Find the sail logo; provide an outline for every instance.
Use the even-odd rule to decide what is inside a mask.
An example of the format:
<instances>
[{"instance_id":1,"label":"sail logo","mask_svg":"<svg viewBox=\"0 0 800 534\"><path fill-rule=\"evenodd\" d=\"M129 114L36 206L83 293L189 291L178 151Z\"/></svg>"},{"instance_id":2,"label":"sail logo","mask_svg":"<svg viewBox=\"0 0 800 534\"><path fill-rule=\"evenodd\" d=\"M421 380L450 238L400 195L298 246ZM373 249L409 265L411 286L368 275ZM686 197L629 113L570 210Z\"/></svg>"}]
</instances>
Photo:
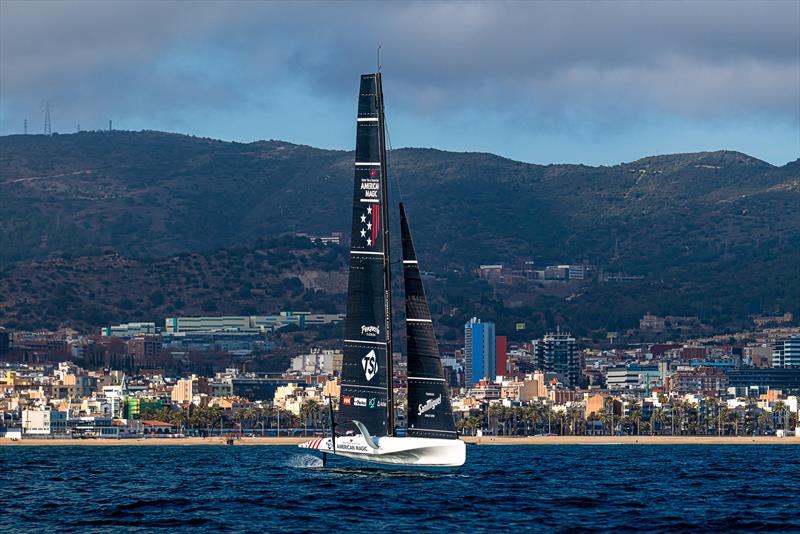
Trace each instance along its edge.
<instances>
[{"instance_id":1,"label":"sail logo","mask_svg":"<svg viewBox=\"0 0 800 534\"><path fill-rule=\"evenodd\" d=\"M352 405L352 397L348 396L343 396L342 399L342 404L348 406Z\"/></svg>"},{"instance_id":2,"label":"sail logo","mask_svg":"<svg viewBox=\"0 0 800 534\"><path fill-rule=\"evenodd\" d=\"M418 415L422 415L429 411L434 409L441 404L442 400L441 393L438 397L428 400L424 403L418 405ZM426 417L433 417L436 415L432 414Z\"/></svg>"},{"instance_id":3,"label":"sail logo","mask_svg":"<svg viewBox=\"0 0 800 534\"><path fill-rule=\"evenodd\" d=\"M377 244L377 239L379 235L381 218L380 211L380 204L376 203L372 203L366 207L365 212L360 215L359 219L362 226L359 232L360 237L366 240L366 246L374 248Z\"/></svg>"},{"instance_id":4,"label":"sail logo","mask_svg":"<svg viewBox=\"0 0 800 534\"><path fill-rule=\"evenodd\" d=\"M361 325L361 334L366 336L375 337L380 334L380 326L373 326Z\"/></svg>"},{"instance_id":5,"label":"sail logo","mask_svg":"<svg viewBox=\"0 0 800 534\"><path fill-rule=\"evenodd\" d=\"M378 366L377 357L374 350L371 350L367 355L363 357L361 361L365 376L367 381L371 381L378 372Z\"/></svg>"},{"instance_id":6,"label":"sail logo","mask_svg":"<svg viewBox=\"0 0 800 534\"><path fill-rule=\"evenodd\" d=\"M354 406L366 407L367 405L367 399L362 397L354 397Z\"/></svg>"}]
</instances>

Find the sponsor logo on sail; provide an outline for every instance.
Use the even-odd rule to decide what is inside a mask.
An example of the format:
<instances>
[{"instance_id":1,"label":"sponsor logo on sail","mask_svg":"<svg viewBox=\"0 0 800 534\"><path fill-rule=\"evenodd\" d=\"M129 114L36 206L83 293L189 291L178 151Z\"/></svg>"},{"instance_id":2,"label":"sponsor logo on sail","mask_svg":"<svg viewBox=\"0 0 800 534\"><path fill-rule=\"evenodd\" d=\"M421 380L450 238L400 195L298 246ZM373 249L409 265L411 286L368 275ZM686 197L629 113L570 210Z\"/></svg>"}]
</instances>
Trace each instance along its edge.
<instances>
[{"instance_id":1,"label":"sponsor logo on sail","mask_svg":"<svg viewBox=\"0 0 800 534\"><path fill-rule=\"evenodd\" d=\"M354 405L363 407L367 406L367 398L355 397L353 400Z\"/></svg>"},{"instance_id":2,"label":"sponsor logo on sail","mask_svg":"<svg viewBox=\"0 0 800 534\"><path fill-rule=\"evenodd\" d=\"M380 333L380 326L373 326L361 325L361 334L371 337L377 337Z\"/></svg>"},{"instance_id":3,"label":"sponsor logo on sail","mask_svg":"<svg viewBox=\"0 0 800 534\"><path fill-rule=\"evenodd\" d=\"M369 408L375 408L376 404L376 397L375 399L374 397L369 399Z\"/></svg>"},{"instance_id":4,"label":"sponsor logo on sail","mask_svg":"<svg viewBox=\"0 0 800 534\"><path fill-rule=\"evenodd\" d=\"M349 406L352 405L352 397L348 396L343 396L342 399L342 404L345 405Z\"/></svg>"},{"instance_id":5,"label":"sponsor logo on sail","mask_svg":"<svg viewBox=\"0 0 800 534\"><path fill-rule=\"evenodd\" d=\"M427 400L426 402L418 405L418 415L422 415L434 409L441 404L442 400L441 393L438 397ZM425 417L435 417L434 413Z\"/></svg>"},{"instance_id":6,"label":"sponsor logo on sail","mask_svg":"<svg viewBox=\"0 0 800 534\"><path fill-rule=\"evenodd\" d=\"M363 357L361 361L365 376L367 381L371 381L378 372L378 366L377 357L374 350L371 350L367 355Z\"/></svg>"}]
</instances>

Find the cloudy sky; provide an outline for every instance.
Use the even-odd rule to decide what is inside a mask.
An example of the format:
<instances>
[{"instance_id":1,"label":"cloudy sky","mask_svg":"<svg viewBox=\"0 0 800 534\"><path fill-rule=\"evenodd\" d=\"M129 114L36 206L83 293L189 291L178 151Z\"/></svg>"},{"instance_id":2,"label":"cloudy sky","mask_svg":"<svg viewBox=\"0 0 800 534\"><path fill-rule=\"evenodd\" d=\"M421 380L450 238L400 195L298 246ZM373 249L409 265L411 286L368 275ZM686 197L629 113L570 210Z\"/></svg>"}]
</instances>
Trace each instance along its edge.
<instances>
[{"instance_id":1,"label":"cloudy sky","mask_svg":"<svg viewBox=\"0 0 800 534\"><path fill-rule=\"evenodd\" d=\"M391 142L394 147L419 146L461 151L486 151L529 162L611 164L660 153L724 149L739 150L779 165L800 157L800 2L775 0L767 2L586 2L388 3L278 2L32 1L0 0L0 134L21 133L27 117L30 132L42 132L44 101L53 103L53 131L105 128L110 118L117 129L156 129L238 141L278 139L328 148L352 149L359 73L375 70L380 44Z\"/></svg>"}]
</instances>

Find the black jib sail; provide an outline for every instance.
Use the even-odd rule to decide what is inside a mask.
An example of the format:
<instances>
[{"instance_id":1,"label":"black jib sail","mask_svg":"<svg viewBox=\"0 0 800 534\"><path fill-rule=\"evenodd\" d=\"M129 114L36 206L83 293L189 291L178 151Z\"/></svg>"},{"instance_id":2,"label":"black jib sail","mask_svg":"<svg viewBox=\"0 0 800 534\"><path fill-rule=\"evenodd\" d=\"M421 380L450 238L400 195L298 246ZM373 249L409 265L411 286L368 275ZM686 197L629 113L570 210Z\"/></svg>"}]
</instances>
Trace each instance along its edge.
<instances>
[{"instance_id":1,"label":"black jib sail","mask_svg":"<svg viewBox=\"0 0 800 534\"><path fill-rule=\"evenodd\" d=\"M417 259L403 204L400 203L400 212L405 298L408 365L408 399L407 432L408 436L453 439L457 438L447 384L444 377L430 313L421 278Z\"/></svg>"},{"instance_id":2,"label":"black jib sail","mask_svg":"<svg viewBox=\"0 0 800 534\"><path fill-rule=\"evenodd\" d=\"M342 434L355 430L350 421L356 420L364 424L372 436L393 435L391 349L391 296L390 291L387 200L383 106L380 73L362 75L358 105L354 191L348 293L345 327L344 349L337 433Z\"/></svg>"}]
</instances>

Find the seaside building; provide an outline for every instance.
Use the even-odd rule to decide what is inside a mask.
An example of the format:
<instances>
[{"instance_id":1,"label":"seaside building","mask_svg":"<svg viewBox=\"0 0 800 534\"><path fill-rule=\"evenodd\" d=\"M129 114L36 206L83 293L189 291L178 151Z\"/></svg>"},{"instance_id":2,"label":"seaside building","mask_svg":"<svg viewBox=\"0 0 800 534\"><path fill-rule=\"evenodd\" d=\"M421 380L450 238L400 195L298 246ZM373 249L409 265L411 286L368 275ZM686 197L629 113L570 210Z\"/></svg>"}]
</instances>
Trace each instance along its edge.
<instances>
[{"instance_id":1,"label":"seaside building","mask_svg":"<svg viewBox=\"0 0 800 534\"><path fill-rule=\"evenodd\" d=\"M132 358L135 363L144 367L156 367L162 364L162 340L160 336L155 336L150 335L146 336L137 336L127 341L127 349L128 355Z\"/></svg>"},{"instance_id":2,"label":"seaside building","mask_svg":"<svg viewBox=\"0 0 800 534\"><path fill-rule=\"evenodd\" d=\"M344 314L314 314L307 312L284 311L277 315L263 316L221 316L215 317L211 316L197 317L171 317L165 319L165 332L170 333L222 331L229 330L254 333L265 332L270 332L286 326L293 325L303 329L308 326L335 323L344 321Z\"/></svg>"},{"instance_id":3,"label":"seaside building","mask_svg":"<svg viewBox=\"0 0 800 534\"><path fill-rule=\"evenodd\" d=\"M658 366L646 366L634 364L629 364L621 366L609 367L606 373L606 381L608 389L635 389L639 390L649 388L656 388L662 386L661 373Z\"/></svg>"},{"instance_id":4,"label":"seaside building","mask_svg":"<svg viewBox=\"0 0 800 534\"><path fill-rule=\"evenodd\" d=\"M763 393L769 390L780 390L786 392L800 392L800 368L745 368L730 370L727 373L730 387L740 389L756 388Z\"/></svg>"},{"instance_id":5,"label":"seaside building","mask_svg":"<svg viewBox=\"0 0 800 534\"><path fill-rule=\"evenodd\" d=\"M157 334L156 326L154 322L135 322L116 325L112 325L100 328L100 332L103 337L108 337L131 338L139 336L148 336Z\"/></svg>"},{"instance_id":6,"label":"seaside building","mask_svg":"<svg viewBox=\"0 0 800 534\"><path fill-rule=\"evenodd\" d=\"M329 375L338 374L341 372L343 357L342 351L336 350L312 348L310 353L297 356L292 358L291 369L292 372L303 374L322 374Z\"/></svg>"},{"instance_id":7,"label":"seaside building","mask_svg":"<svg viewBox=\"0 0 800 534\"><path fill-rule=\"evenodd\" d=\"M577 387L580 375L580 359L576 349L576 339L568 333L557 332L547 334L541 339L533 341L533 351L537 366L542 371L557 374L566 387Z\"/></svg>"},{"instance_id":8,"label":"seaside building","mask_svg":"<svg viewBox=\"0 0 800 534\"><path fill-rule=\"evenodd\" d=\"M282 386L286 386L289 382L282 378L262 376L251 373L244 374L233 368L229 368L222 373L217 373L214 379L210 383L211 393L214 398L232 397L232 396L244 398L250 401L272 401L277 389Z\"/></svg>"},{"instance_id":9,"label":"seaside building","mask_svg":"<svg viewBox=\"0 0 800 534\"><path fill-rule=\"evenodd\" d=\"M496 376L506 376L508 373L508 367L507 346L508 348L507 336L496 336Z\"/></svg>"},{"instance_id":10,"label":"seaside building","mask_svg":"<svg viewBox=\"0 0 800 534\"><path fill-rule=\"evenodd\" d=\"M125 398L125 415L131 419L139 419L142 413L149 411L160 411L163 407L162 399L154 398L127 396Z\"/></svg>"},{"instance_id":11,"label":"seaside building","mask_svg":"<svg viewBox=\"0 0 800 534\"><path fill-rule=\"evenodd\" d=\"M714 367L693 367L691 368L680 368L671 376L667 379L670 391L679 395L693 393L697 393L709 396L714 396L728 387L729 383L729 377L724 371Z\"/></svg>"},{"instance_id":12,"label":"seaside building","mask_svg":"<svg viewBox=\"0 0 800 534\"><path fill-rule=\"evenodd\" d=\"M465 325L465 366L466 370L465 377L465 386L470 387L486 378L495 381L497 368L496 355L495 323L490 322L483 322L478 318L473 317Z\"/></svg>"},{"instance_id":13,"label":"seaside building","mask_svg":"<svg viewBox=\"0 0 800 534\"><path fill-rule=\"evenodd\" d=\"M67 434L68 413L69 412L49 409L26 409L22 411L22 429L24 434L46 436L59 435L63 435Z\"/></svg>"},{"instance_id":14,"label":"seaside building","mask_svg":"<svg viewBox=\"0 0 800 534\"><path fill-rule=\"evenodd\" d=\"M164 349L183 351L219 351L237 355L246 355L258 350L266 351L271 349L271 343L268 338L268 334L255 331L221 330L215 331L191 331L166 334L161 338Z\"/></svg>"},{"instance_id":15,"label":"seaside building","mask_svg":"<svg viewBox=\"0 0 800 534\"><path fill-rule=\"evenodd\" d=\"M776 368L800 368L800 336L793 336L786 338L777 340L773 343L772 352L772 366Z\"/></svg>"},{"instance_id":16,"label":"seaside building","mask_svg":"<svg viewBox=\"0 0 800 534\"><path fill-rule=\"evenodd\" d=\"M192 402L195 396L204 394L211 395L212 391L211 387L207 378L192 375L188 378L184 379L179 379L173 387L171 393L171 400L175 403L183 403Z\"/></svg>"}]
</instances>

